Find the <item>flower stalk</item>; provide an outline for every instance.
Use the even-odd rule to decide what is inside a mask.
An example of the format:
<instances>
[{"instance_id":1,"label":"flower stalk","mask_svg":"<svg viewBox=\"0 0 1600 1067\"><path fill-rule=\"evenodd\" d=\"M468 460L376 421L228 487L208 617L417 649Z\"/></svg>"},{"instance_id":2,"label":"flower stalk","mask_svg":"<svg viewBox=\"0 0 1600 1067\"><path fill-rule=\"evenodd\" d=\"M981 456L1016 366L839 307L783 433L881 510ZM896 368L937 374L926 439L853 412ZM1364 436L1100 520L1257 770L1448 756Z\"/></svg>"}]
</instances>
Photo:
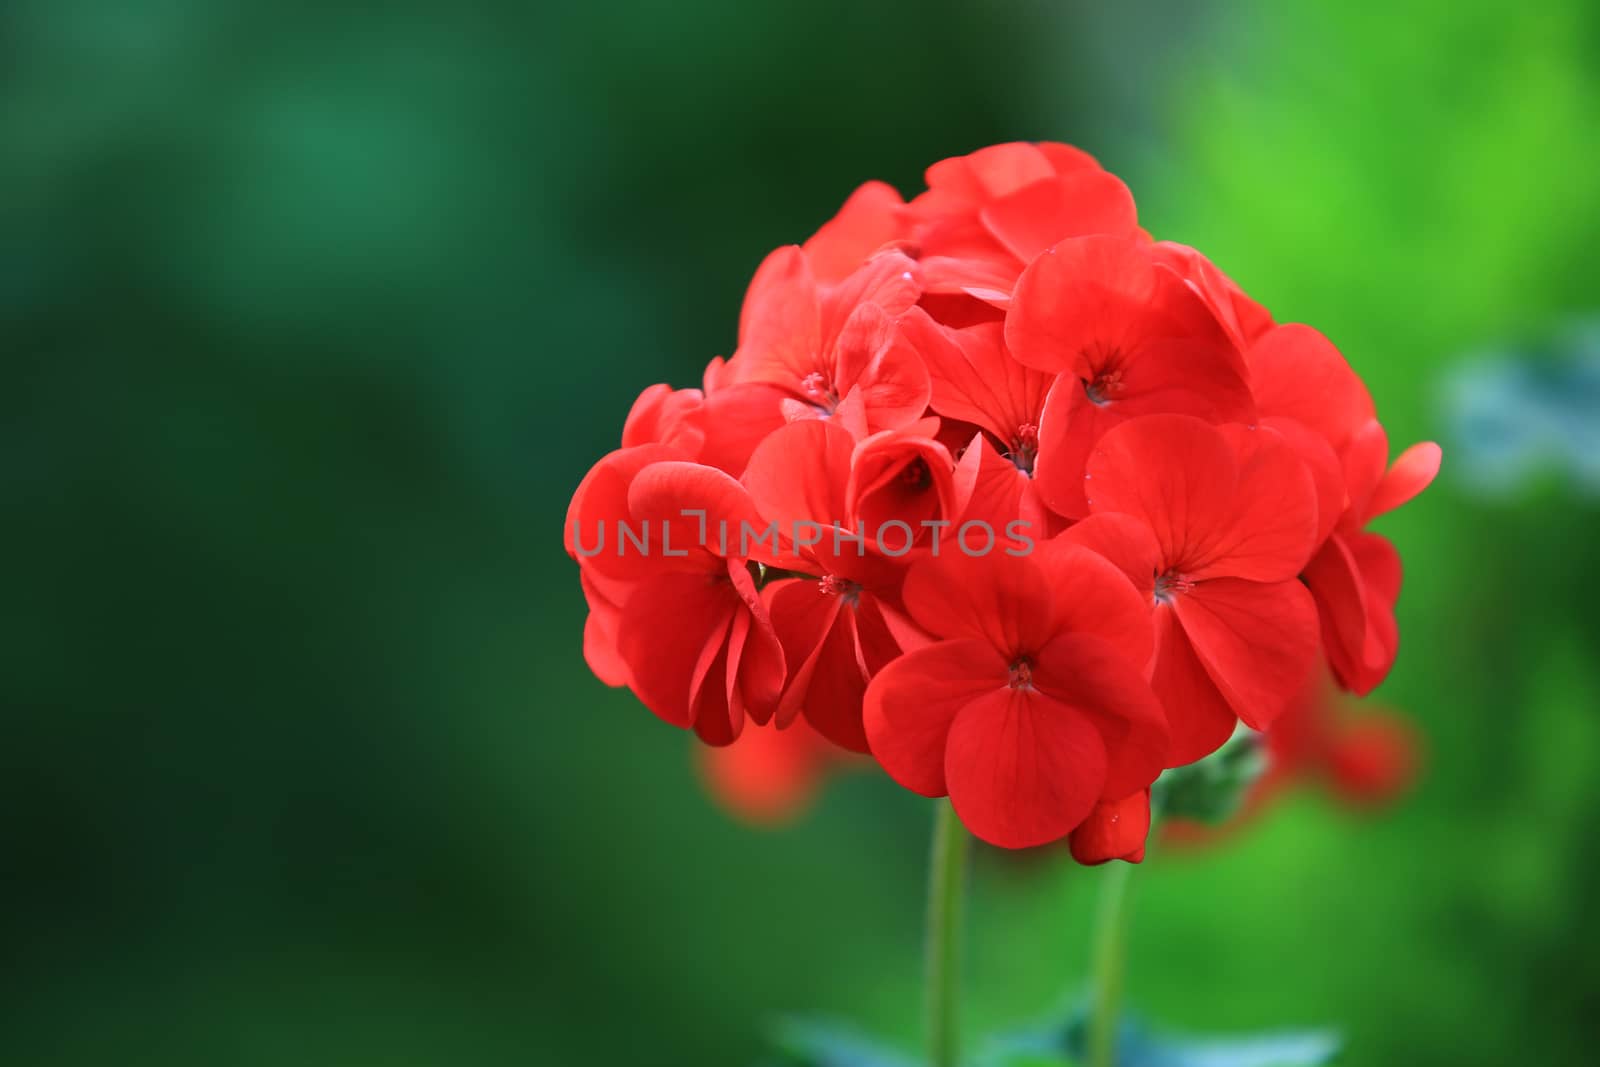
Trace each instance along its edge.
<instances>
[{"instance_id":1,"label":"flower stalk","mask_svg":"<svg viewBox=\"0 0 1600 1067\"><path fill-rule=\"evenodd\" d=\"M960 956L969 836L949 802L937 803L930 862L926 926L926 960L925 983L926 1040L929 1067L957 1067L959 1062Z\"/></svg>"},{"instance_id":2,"label":"flower stalk","mask_svg":"<svg viewBox=\"0 0 1600 1067\"><path fill-rule=\"evenodd\" d=\"M1114 860L1103 872L1093 930L1091 969L1091 1002L1086 1043L1089 1067L1116 1067L1125 978L1129 919L1129 884L1134 865Z\"/></svg>"}]
</instances>

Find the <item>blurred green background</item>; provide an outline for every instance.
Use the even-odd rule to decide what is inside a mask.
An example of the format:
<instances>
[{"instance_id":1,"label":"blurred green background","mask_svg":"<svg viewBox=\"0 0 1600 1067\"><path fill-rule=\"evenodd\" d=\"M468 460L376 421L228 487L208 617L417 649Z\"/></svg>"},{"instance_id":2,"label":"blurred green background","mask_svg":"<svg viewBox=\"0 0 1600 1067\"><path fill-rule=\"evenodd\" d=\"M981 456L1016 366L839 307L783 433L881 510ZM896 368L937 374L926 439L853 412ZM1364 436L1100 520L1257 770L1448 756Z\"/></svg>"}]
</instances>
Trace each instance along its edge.
<instances>
[{"instance_id":1,"label":"blurred green background","mask_svg":"<svg viewBox=\"0 0 1600 1067\"><path fill-rule=\"evenodd\" d=\"M1340 1023L1355 1065L1592 1064L1599 1039L1600 637L1596 499L1554 467L1484 495L1455 469L1446 384L1468 353L1525 348L1600 307L1600 8L1582 0L1503 8L1443 1L1381 5L985 2L747 4L117 0L7 0L0 8L0 309L9 559L5 587L0 1062L18 1065L745 1065L774 1017L819 1012L913 1043L928 804L868 774L840 779L806 823L769 835L736 827L700 793L685 738L588 674L580 657L582 597L557 533L569 494L648 383L695 384L708 356L730 351L744 282L767 249L808 235L862 179L880 177L914 193L926 163L1002 139L1053 138L1085 146L1131 183L1152 232L1200 246L1278 315L1324 328L1368 379L1396 444L1437 436L1447 449L1441 484L1384 525L1409 564L1400 662L1377 699L1412 712L1430 739L1428 776L1392 816L1357 820L1307 792L1223 847L1141 868L1130 994L1147 1016L1200 1031ZM1079 985L1096 876L1053 857L1018 864L984 852L977 867L968 975L973 1028L1036 1020Z\"/></svg>"}]
</instances>

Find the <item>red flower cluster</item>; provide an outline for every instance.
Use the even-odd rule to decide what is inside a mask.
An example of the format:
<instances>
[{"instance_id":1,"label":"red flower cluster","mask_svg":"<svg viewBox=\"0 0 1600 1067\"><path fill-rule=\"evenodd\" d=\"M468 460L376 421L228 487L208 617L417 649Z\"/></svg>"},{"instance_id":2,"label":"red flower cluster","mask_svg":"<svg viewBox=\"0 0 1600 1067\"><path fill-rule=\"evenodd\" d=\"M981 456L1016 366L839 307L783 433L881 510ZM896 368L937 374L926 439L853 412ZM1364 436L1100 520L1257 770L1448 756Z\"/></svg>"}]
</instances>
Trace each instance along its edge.
<instances>
[{"instance_id":1,"label":"red flower cluster","mask_svg":"<svg viewBox=\"0 0 1600 1067\"><path fill-rule=\"evenodd\" d=\"M1324 651L1342 686L1364 693L1384 677L1395 657L1399 562L1392 545L1365 525L1425 488L1439 465L1435 445L1415 446L1387 470L1387 442L1364 386L1330 342L1306 326L1280 325L1198 252L1145 234L1127 188L1084 153L1061 144L999 144L929 168L928 190L907 203L883 183L863 185L808 242L769 254L747 291L734 356L710 362L700 389L648 388L629 413L620 448L594 466L573 497L565 533L589 606L585 656L602 681L630 687L655 714L718 747L736 741L750 721L787 730L802 719L831 744L870 755L902 786L951 801L972 833L996 845L1024 848L1070 836L1080 861L1139 857L1148 820L1147 788L1163 769L1199 759L1223 744L1239 722L1265 729L1296 699Z\"/></svg>"}]
</instances>

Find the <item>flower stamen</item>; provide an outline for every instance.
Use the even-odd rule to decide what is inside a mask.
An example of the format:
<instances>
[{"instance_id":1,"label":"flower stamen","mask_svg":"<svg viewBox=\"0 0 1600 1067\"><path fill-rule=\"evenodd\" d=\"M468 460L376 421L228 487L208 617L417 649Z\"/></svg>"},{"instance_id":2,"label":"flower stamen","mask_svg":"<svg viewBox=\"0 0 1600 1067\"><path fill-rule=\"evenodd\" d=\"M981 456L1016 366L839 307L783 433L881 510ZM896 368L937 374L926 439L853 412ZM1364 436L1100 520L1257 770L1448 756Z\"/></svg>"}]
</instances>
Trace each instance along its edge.
<instances>
[{"instance_id":1,"label":"flower stamen","mask_svg":"<svg viewBox=\"0 0 1600 1067\"><path fill-rule=\"evenodd\" d=\"M822 594L830 596L838 596L848 606L854 607L858 604L861 592L861 584L832 575L828 575L819 580L818 587Z\"/></svg>"},{"instance_id":2,"label":"flower stamen","mask_svg":"<svg viewBox=\"0 0 1600 1067\"><path fill-rule=\"evenodd\" d=\"M810 401L815 406L825 413L831 414L837 406L839 399L828 378L821 372L813 371L800 380L800 390Z\"/></svg>"},{"instance_id":3,"label":"flower stamen","mask_svg":"<svg viewBox=\"0 0 1600 1067\"><path fill-rule=\"evenodd\" d=\"M1038 426L1033 423L1026 423L1019 427L1011 443L1011 450L1009 456L1018 469L1031 475L1036 461L1039 447Z\"/></svg>"},{"instance_id":4,"label":"flower stamen","mask_svg":"<svg viewBox=\"0 0 1600 1067\"><path fill-rule=\"evenodd\" d=\"M1032 669L1030 661L1026 657L1017 659L1010 667L1010 673L1009 686L1014 689L1027 690L1033 690Z\"/></svg>"},{"instance_id":5,"label":"flower stamen","mask_svg":"<svg viewBox=\"0 0 1600 1067\"><path fill-rule=\"evenodd\" d=\"M1186 575L1176 571L1169 571L1156 575L1154 585L1154 598L1157 603L1169 604L1179 596L1191 592L1195 584L1194 580Z\"/></svg>"}]
</instances>

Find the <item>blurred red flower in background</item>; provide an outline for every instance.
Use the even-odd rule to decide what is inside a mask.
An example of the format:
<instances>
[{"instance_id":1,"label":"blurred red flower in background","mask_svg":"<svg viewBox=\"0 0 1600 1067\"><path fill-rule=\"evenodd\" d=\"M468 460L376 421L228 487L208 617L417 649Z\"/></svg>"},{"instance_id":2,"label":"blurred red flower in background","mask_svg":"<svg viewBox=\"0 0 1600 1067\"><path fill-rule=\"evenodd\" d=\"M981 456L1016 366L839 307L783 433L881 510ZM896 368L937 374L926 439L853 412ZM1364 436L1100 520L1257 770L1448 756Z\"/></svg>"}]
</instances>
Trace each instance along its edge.
<instances>
[{"instance_id":1,"label":"blurred red flower in background","mask_svg":"<svg viewBox=\"0 0 1600 1067\"><path fill-rule=\"evenodd\" d=\"M1264 771L1248 789L1236 813L1216 827L1188 819L1171 819L1162 825L1162 840L1182 846L1208 845L1233 834L1264 813L1278 797L1293 789L1320 785L1345 808L1368 812L1380 810L1396 801L1415 782L1423 767L1423 747L1420 735L1407 719L1382 706L1364 706L1342 695L1329 670L1324 665L1313 676L1290 707L1262 738L1265 760Z\"/></svg>"},{"instance_id":2,"label":"blurred red flower in background","mask_svg":"<svg viewBox=\"0 0 1600 1067\"><path fill-rule=\"evenodd\" d=\"M723 747L695 745L695 762L708 793L720 806L740 820L753 826L772 827L790 823L811 808L828 773L849 767L859 762L800 721L783 731L771 726L749 726L735 743Z\"/></svg>"}]
</instances>

